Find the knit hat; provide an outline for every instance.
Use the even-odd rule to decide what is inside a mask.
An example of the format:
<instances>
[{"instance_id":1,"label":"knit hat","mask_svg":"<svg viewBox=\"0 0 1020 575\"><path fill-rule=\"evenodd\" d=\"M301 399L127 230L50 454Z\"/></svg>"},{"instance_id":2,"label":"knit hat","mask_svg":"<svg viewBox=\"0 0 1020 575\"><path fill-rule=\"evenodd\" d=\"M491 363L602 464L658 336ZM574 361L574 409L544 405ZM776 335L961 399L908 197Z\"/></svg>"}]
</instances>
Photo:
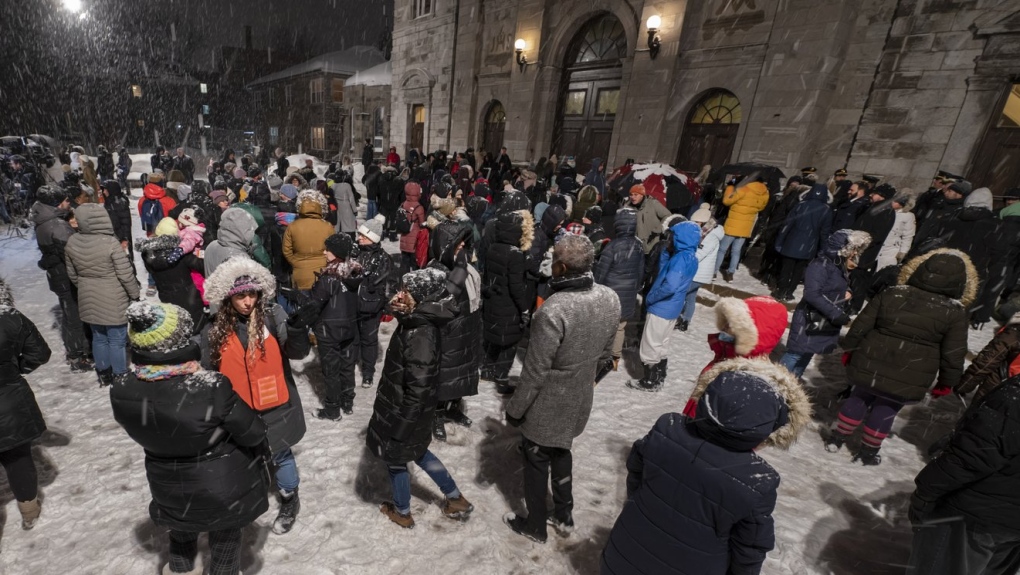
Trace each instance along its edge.
<instances>
[{"instance_id":1,"label":"knit hat","mask_svg":"<svg viewBox=\"0 0 1020 575\"><path fill-rule=\"evenodd\" d=\"M249 165L247 172L247 176L253 178L260 176L262 173L261 167L256 164Z\"/></svg>"},{"instance_id":2,"label":"knit hat","mask_svg":"<svg viewBox=\"0 0 1020 575\"><path fill-rule=\"evenodd\" d=\"M873 191L872 189L872 194L876 194L887 200L892 198L896 195L897 191L895 187L890 184L887 183L876 186Z\"/></svg>"},{"instance_id":3,"label":"knit hat","mask_svg":"<svg viewBox=\"0 0 1020 575\"><path fill-rule=\"evenodd\" d=\"M584 235L585 228L583 223L575 222L571 222L566 227L566 233L576 235Z\"/></svg>"},{"instance_id":4,"label":"knit hat","mask_svg":"<svg viewBox=\"0 0 1020 575\"><path fill-rule=\"evenodd\" d=\"M215 204L224 199L228 199L228 195L224 190L217 189L209 194L211 201Z\"/></svg>"},{"instance_id":5,"label":"knit hat","mask_svg":"<svg viewBox=\"0 0 1020 575\"><path fill-rule=\"evenodd\" d=\"M700 224L706 223L712 218L711 207L710 203L702 203L692 216L691 215L690 221Z\"/></svg>"},{"instance_id":6,"label":"knit hat","mask_svg":"<svg viewBox=\"0 0 1020 575\"><path fill-rule=\"evenodd\" d=\"M283 184L280 189L280 194L290 200L294 200L297 196L299 192L297 187L292 184Z\"/></svg>"},{"instance_id":7,"label":"knit hat","mask_svg":"<svg viewBox=\"0 0 1020 575\"><path fill-rule=\"evenodd\" d=\"M446 274L442 271L438 269L430 267L412 271L403 275L402 280L402 289L408 292L417 304L439 296L445 288Z\"/></svg>"},{"instance_id":8,"label":"knit hat","mask_svg":"<svg viewBox=\"0 0 1020 575\"><path fill-rule=\"evenodd\" d=\"M178 218L178 222L181 226L188 227L199 226L201 223L200 218L201 208L193 208L189 207L182 210Z\"/></svg>"},{"instance_id":9,"label":"knit hat","mask_svg":"<svg viewBox=\"0 0 1020 575\"><path fill-rule=\"evenodd\" d=\"M62 203L67 199L67 195L63 188L55 185L45 185L38 188L36 192L36 199L41 203L53 207L59 206Z\"/></svg>"},{"instance_id":10,"label":"knit hat","mask_svg":"<svg viewBox=\"0 0 1020 575\"><path fill-rule=\"evenodd\" d=\"M161 353L165 353L182 349L188 346L193 330L193 319L187 311L177 305L166 303L153 303L142 301L133 303L127 309L128 327L128 339L132 349Z\"/></svg>"},{"instance_id":11,"label":"knit hat","mask_svg":"<svg viewBox=\"0 0 1020 575\"><path fill-rule=\"evenodd\" d=\"M271 189L275 190L279 190L283 184L283 180L274 172L270 172L266 179L266 181Z\"/></svg>"},{"instance_id":12,"label":"knit hat","mask_svg":"<svg viewBox=\"0 0 1020 575\"><path fill-rule=\"evenodd\" d=\"M636 184L631 187L628 193L631 194L639 194L643 196L647 194L645 187L641 184Z\"/></svg>"},{"instance_id":13,"label":"knit hat","mask_svg":"<svg viewBox=\"0 0 1020 575\"><path fill-rule=\"evenodd\" d=\"M596 205L588 208L584 213L583 218L588 220L592 224L601 224L603 216L603 211L601 207Z\"/></svg>"},{"instance_id":14,"label":"knit hat","mask_svg":"<svg viewBox=\"0 0 1020 575\"><path fill-rule=\"evenodd\" d=\"M374 243L378 243L382 240L383 229L386 219L383 214L378 214L373 218L364 222L358 229L358 233L369 239Z\"/></svg>"},{"instance_id":15,"label":"knit hat","mask_svg":"<svg viewBox=\"0 0 1020 575\"><path fill-rule=\"evenodd\" d=\"M247 175L246 171L242 167L238 167L233 170L232 174L234 178L239 179L244 179Z\"/></svg>"},{"instance_id":16,"label":"knit hat","mask_svg":"<svg viewBox=\"0 0 1020 575\"><path fill-rule=\"evenodd\" d=\"M175 236L178 234L179 228L177 221L170 217L165 217L160 220L155 229L155 235L160 236Z\"/></svg>"},{"instance_id":17,"label":"knit hat","mask_svg":"<svg viewBox=\"0 0 1020 575\"><path fill-rule=\"evenodd\" d=\"M354 242L349 234L344 233L340 234L334 234L328 237L324 242L325 250L331 253L339 259L345 260L349 258L354 250Z\"/></svg>"}]
</instances>

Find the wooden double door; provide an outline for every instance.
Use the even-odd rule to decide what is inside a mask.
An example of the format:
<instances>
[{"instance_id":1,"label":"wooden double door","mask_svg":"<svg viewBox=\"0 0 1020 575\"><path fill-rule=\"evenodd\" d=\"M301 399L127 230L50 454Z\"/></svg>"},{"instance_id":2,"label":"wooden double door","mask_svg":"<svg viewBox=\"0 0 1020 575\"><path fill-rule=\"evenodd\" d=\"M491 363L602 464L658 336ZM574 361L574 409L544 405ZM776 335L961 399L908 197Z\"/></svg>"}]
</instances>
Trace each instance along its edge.
<instances>
[{"instance_id":1,"label":"wooden double door","mask_svg":"<svg viewBox=\"0 0 1020 575\"><path fill-rule=\"evenodd\" d=\"M696 175L706 163L716 168L728 164L735 144L740 124L687 124L684 129L675 165L680 169Z\"/></svg>"},{"instance_id":2,"label":"wooden double door","mask_svg":"<svg viewBox=\"0 0 1020 575\"><path fill-rule=\"evenodd\" d=\"M573 155L578 173L587 173L592 158L601 158L604 163L608 162L615 121L619 106L621 81L618 67L570 73L561 95L553 146L561 161Z\"/></svg>"}]
</instances>

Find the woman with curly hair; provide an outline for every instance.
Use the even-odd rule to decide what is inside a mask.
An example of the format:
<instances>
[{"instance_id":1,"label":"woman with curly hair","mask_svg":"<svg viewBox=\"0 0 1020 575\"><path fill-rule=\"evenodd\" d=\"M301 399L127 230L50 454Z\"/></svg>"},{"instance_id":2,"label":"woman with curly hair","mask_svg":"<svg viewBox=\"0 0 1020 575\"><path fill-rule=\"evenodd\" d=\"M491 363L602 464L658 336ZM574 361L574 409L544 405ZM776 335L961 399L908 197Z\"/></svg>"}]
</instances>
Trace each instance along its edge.
<instances>
[{"instance_id":1,"label":"woman with curly hair","mask_svg":"<svg viewBox=\"0 0 1020 575\"><path fill-rule=\"evenodd\" d=\"M306 428L300 399L293 377L288 359L302 359L309 352L308 325L290 325L284 311L275 301L275 279L267 269L247 257L235 256L219 266L206 280L206 298L220 305L213 324L204 337L203 364L227 376L238 395L251 407L260 413L267 427L267 437L276 471L275 475L281 503L273 528L274 532L281 534L291 531L300 507L298 496L299 475L291 448L303 437Z\"/></svg>"}]
</instances>

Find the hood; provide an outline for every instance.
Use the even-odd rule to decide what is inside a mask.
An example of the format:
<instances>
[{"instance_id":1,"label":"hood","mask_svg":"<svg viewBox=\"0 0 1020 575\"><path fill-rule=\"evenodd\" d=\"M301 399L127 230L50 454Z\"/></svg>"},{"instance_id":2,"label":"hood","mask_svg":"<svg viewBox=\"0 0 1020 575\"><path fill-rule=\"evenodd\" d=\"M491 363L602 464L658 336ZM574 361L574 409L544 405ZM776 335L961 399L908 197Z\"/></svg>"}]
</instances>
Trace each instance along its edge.
<instances>
[{"instance_id":1,"label":"hood","mask_svg":"<svg viewBox=\"0 0 1020 575\"><path fill-rule=\"evenodd\" d=\"M308 187L308 183L306 179L298 173L291 173L286 176L285 181L289 183L293 181L293 180L297 180L299 182L295 185L299 189L305 189Z\"/></svg>"},{"instance_id":2,"label":"hood","mask_svg":"<svg viewBox=\"0 0 1020 575\"><path fill-rule=\"evenodd\" d=\"M516 246L526 252L530 249L534 236L534 219L526 209L512 212L508 212L497 215L494 225L494 241L500 243Z\"/></svg>"},{"instance_id":3,"label":"hood","mask_svg":"<svg viewBox=\"0 0 1020 575\"><path fill-rule=\"evenodd\" d=\"M107 190L109 197L114 198L119 197L124 195L120 185L117 181L113 180L107 180L102 183L102 187Z\"/></svg>"},{"instance_id":4,"label":"hood","mask_svg":"<svg viewBox=\"0 0 1020 575\"><path fill-rule=\"evenodd\" d=\"M800 201L819 201L825 203L831 203L833 196L828 190L826 185L821 183L816 183L807 190L800 194Z\"/></svg>"},{"instance_id":5,"label":"hood","mask_svg":"<svg viewBox=\"0 0 1020 575\"><path fill-rule=\"evenodd\" d=\"M159 186L155 184L150 183L145 185L143 190L143 194L146 199L154 200L158 200L166 196L165 190Z\"/></svg>"},{"instance_id":6,"label":"hood","mask_svg":"<svg viewBox=\"0 0 1020 575\"><path fill-rule=\"evenodd\" d=\"M9 286L3 278L0 278L0 308L14 308L14 298Z\"/></svg>"},{"instance_id":7,"label":"hood","mask_svg":"<svg viewBox=\"0 0 1020 575\"><path fill-rule=\"evenodd\" d=\"M260 208L254 205L246 203L238 203L231 207L243 210L249 214L255 221L258 229L264 228L265 223L265 219Z\"/></svg>"},{"instance_id":8,"label":"hood","mask_svg":"<svg viewBox=\"0 0 1020 575\"><path fill-rule=\"evenodd\" d=\"M465 223L452 220L447 220L434 227L430 234L430 244L429 249L431 258L438 261L450 271L456 266L454 254L455 248L462 241L470 241L472 234L472 228ZM465 254L470 252L470 245L466 245Z\"/></svg>"},{"instance_id":9,"label":"hood","mask_svg":"<svg viewBox=\"0 0 1020 575\"><path fill-rule=\"evenodd\" d=\"M701 241L701 228L696 223L688 221L684 221L673 225L670 229L673 235L673 243L674 247L677 252L688 251L694 254Z\"/></svg>"},{"instance_id":10,"label":"hood","mask_svg":"<svg viewBox=\"0 0 1020 575\"><path fill-rule=\"evenodd\" d=\"M476 221L480 220L488 209L489 203L485 198L477 196L473 196L468 198L466 205L468 215L471 219Z\"/></svg>"},{"instance_id":11,"label":"hood","mask_svg":"<svg viewBox=\"0 0 1020 575\"><path fill-rule=\"evenodd\" d=\"M298 215L302 218L323 219L323 212L321 204L316 201L306 201L298 206Z\"/></svg>"},{"instance_id":12,"label":"hood","mask_svg":"<svg viewBox=\"0 0 1020 575\"><path fill-rule=\"evenodd\" d=\"M991 190L985 186L974 190L964 198L964 204L965 208L975 207L989 210L993 210L993 196Z\"/></svg>"},{"instance_id":13,"label":"hood","mask_svg":"<svg viewBox=\"0 0 1020 575\"><path fill-rule=\"evenodd\" d=\"M65 209L61 209L41 202L36 202L31 209L31 213L33 222L37 227L54 219L61 219L66 220L69 215L69 211Z\"/></svg>"},{"instance_id":14,"label":"hood","mask_svg":"<svg viewBox=\"0 0 1020 575\"><path fill-rule=\"evenodd\" d=\"M302 190L298 195L295 202L299 214L305 214L302 210L305 203L317 203L320 208L319 213L324 214L329 212L329 207L327 198L318 190ZM350 188L350 184L345 183L335 184L341 187L345 186Z\"/></svg>"},{"instance_id":15,"label":"hood","mask_svg":"<svg viewBox=\"0 0 1020 575\"><path fill-rule=\"evenodd\" d=\"M75 217L77 221L79 232L83 234L113 235L114 233L112 222L107 211L102 205L93 203L88 203L80 206L74 210Z\"/></svg>"},{"instance_id":16,"label":"hood","mask_svg":"<svg viewBox=\"0 0 1020 575\"><path fill-rule=\"evenodd\" d=\"M593 205L597 203L598 199L598 191L593 185L584 185L578 193L578 203L580 204Z\"/></svg>"},{"instance_id":17,"label":"hood","mask_svg":"<svg viewBox=\"0 0 1020 575\"><path fill-rule=\"evenodd\" d=\"M566 212L561 207L554 205L550 205L541 216L541 227L543 232L550 236L554 235L557 227L563 225L566 219Z\"/></svg>"},{"instance_id":18,"label":"hood","mask_svg":"<svg viewBox=\"0 0 1020 575\"><path fill-rule=\"evenodd\" d=\"M718 330L727 332L735 338L734 346L736 354L743 357L754 357L770 353L782 338L788 324L788 311L785 306L769 296L755 296L744 300L731 297L721 298L715 306Z\"/></svg>"},{"instance_id":19,"label":"hood","mask_svg":"<svg viewBox=\"0 0 1020 575\"><path fill-rule=\"evenodd\" d=\"M272 302L275 297L276 280L266 268L246 256L234 256L219 265L213 273L206 278L204 285L205 293L205 299L210 302L223 302L234 285L235 281L242 276L248 276L262 290L262 302Z\"/></svg>"},{"instance_id":20,"label":"hood","mask_svg":"<svg viewBox=\"0 0 1020 575\"><path fill-rule=\"evenodd\" d=\"M938 294L957 300L966 308L975 301L980 280L979 276L969 257L961 251L949 249L938 249L909 260L901 269L898 280L899 285L909 285L927 292Z\"/></svg>"},{"instance_id":21,"label":"hood","mask_svg":"<svg viewBox=\"0 0 1020 575\"><path fill-rule=\"evenodd\" d=\"M253 217L244 210L236 207L231 207L223 212L217 233L217 239L223 244L246 249L251 245L257 229L257 224Z\"/></svg>"},{"instance_id":22,"label":"hood","mask_svg":"<svg viewBox=\"0 0 1020 575\"><path fill-rule=\"evenodd\" d=\"M809 398L797 379L788 370L765 359L749 359L737 358L717 364L700 376L690 399L698 404L697 412L699 417L692 423L701 435L713 443L738 451L748 451L760 445L788 449L811 420L812 407Z\"/></svg>"},{"instance_id":23,"label":"hood","mask_svg":"<svg viewBox=\"0 0 1020 575\"><path fill-rule=\"evenodd\" d=\"M617 211L613 224L616 238L636 236L637 216L637 211L631 208L625 208Z\"/></svg>"},{"instance_id":24,"label":"hood","mask_svg":"<svg viewBox=\"0 0 1020 575\"><path fill-rule=\"evenodd\" d=\"M831 260L837 260L848 256L856 251L857 254L861 254L871 243L871 237L867 232L843 229L835 232L829 236L822 250L822 255Z\"/></svg>"},{"instance_id":25,"label":"hood","mask_svg":"<svg viewBox=\"0 0 1020 575\"><path fill-rule=\"evenodd\" d=\"M525 210L530 212L532 209L531 203L525 194L516 190L509 192L502 192L502 199L498 200L497 213L505 213Z\"/></svg>"},{"instance_id":26,"label":"hood","mask_svg":"<svg viewBox=\"0 0 1020 575\"><path fill-rule=\"evenodd\" d=\"M158 235L150 238L144 238L137 240L135 246L138 251L143 253L165 251L179 247L180 243L180 238L176 235Z\"/></svg>"},{"instance_id":27,"label":"hood","mask_svg":"<svg viewBox=\"0 0 1020 575\"><path fill-rule=\"evenodd\" d=\"M421 194L421 189L420 185L414 182L408 182L404 187L405 197L408 202L416 203L420 202Z\"/></svg>"}]
</instances>

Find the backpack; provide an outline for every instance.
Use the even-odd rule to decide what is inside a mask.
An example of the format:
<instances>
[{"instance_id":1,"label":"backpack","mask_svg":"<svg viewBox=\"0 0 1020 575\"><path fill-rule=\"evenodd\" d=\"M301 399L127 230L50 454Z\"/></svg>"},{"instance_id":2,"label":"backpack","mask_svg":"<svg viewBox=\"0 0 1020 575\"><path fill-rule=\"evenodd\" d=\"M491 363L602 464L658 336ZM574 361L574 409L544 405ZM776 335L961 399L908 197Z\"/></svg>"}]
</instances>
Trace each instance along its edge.
<instances>
[{"instance_id":1,"label":"backpack","mask_svg":"<svg viewBox=\"0 0 1020 575\"><path fill-rule=\"evenodd\" d=\"M157 199L152 199L146 198L143 202L140 217L141 223L144 230L148 233L154 232L156 227L164 216L162 203Z\"/></svg>"},{"instance_id":2,"label":"backpack","mask_svg":"<svg viewBox=\"0 0 1020 575\"><path fill-rule=\"evenodd\" d=\"M402 207L398 208L398 209L394 224L397 233L402 235L410 233L412 228L412 223L410 219L411 214L410 214Z\"/></svg>"}]
</instances>

